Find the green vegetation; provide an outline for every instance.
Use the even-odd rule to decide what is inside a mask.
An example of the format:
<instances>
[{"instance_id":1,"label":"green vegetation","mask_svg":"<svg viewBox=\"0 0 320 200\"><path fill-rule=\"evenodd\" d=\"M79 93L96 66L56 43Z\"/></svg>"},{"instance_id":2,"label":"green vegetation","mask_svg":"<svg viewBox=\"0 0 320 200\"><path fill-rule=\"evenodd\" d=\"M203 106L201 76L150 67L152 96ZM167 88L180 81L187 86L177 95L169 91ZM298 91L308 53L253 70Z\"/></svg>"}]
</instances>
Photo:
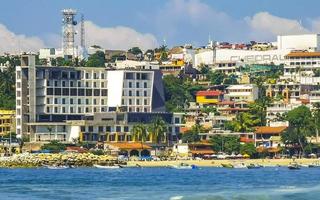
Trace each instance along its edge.
<instances>
[{"instance_id":1,"label":"green vegetation","mask_svg":"<svg viewBox=\"0 0 320 200\"><path fill-rule=\"evenodd\" d=\"M242 155L247 154L251 157L253 157L256 153L257 152L254 143L247 143L240 145L240 152Z\"/></svg>"},{"instance_id":2,"label":"green vegetation","mask_svg":"<svg viewBox=\"0 0 320 200\"><path fill-rule=\"evenodd\" d=\"M40 148L43 150L49 150L49 151L57 153L65 150L66 149L66 145L61 143L61 142L54 140L47 144L45 144Z\"/></svg>"},{"instance_id":3,"label":"green vegetation","mask_svg":"<svg viewBox=\"0 0 320 200\"><path fill-rule=\"evenodd\" d=\"M237 132L249 132L253 131L254 127L258 125L260 123L260 119L256 116L248 112L242 112L237 115L235 120L233 121L227 122L225 125L226 129L228 129Z\"/></svg>"},{"instance_id":4,"label":"green vegetation","mask_svg":"<svg viewBox=\"0 0 320 200\"><path fill-rule=\"evenodd\" d=\"M168 75L163 77L165 91L166 107L167 110L171 112L178 112L183 111L185 107L186 107L188 102L193 101L195 101L194 94L195 96L196 91L204 89L203 86L196 85L192 85L191 83L192 82L187 79L181 79L176 77L172 75Z\"/></svg>"},{"instance_id":5,"label":"green vegetation","mask_svg":"<svg viewBox=\"0 0 320 200\"><path fill-rule=\"evenodd\" d=\"M315 128L314 119L312 113L308 107L304 106L299 106L299 107L292 110L288 112L287 117L288 122L289 120L289 126L286 132L282 134L282 140L286 146L286 147L290 147L299 151L299 156L301 156L305 154L305 148L308 144L307 137L313 135L314 135L316 126Z\"/></svg>"},{"instance_id":6,"label":"green vegetation","mask_svg":"<svg viewBox=\"0 0 320 200\"><path fill-rule=\"evenodd\" d=\"M215 135L210 139L210 143L212 144L212 149L216 152L224 152L230 154L234 153L238 153L240 149L240 144L239 137L230 135L226 136L219 135Z\"/></svg>"},{"instance_id":7,"label":"green vegetation","mask_svg":"<svg viewBox=\"0 0 320 200\"><path fill-rule=\"evenodd\" d=\"M2 56L4 57L0 57L0 63L3 64L8 64L8 68L3 70L2 73L0 70L0 109L15 109L15 66L20 65L20 60L18 56L11 57L7 56Z\"/></svg>"},{"instance_id":8,"label":"green vegetation","mask_svg":"<svg viewBox=\"0 0 320 200\"><path fill-rule=\"evenodd\" d=\"M164 140L165 142L168 140L167 135L167 129L166 122L159 117L156 117L156 118L152 120L152 123L148 125L148 131L152 139L152 142L158 144L163 142Z\"/></svg>"},{"instance_id":9,"label":"green vegetation","mask_svg":"<svg viewBox=\"0 0 320 200\"><path fill-rule=\"evenodd\" d=\"M89 57L85 65L87 67L105 67L105 56L104 52L100 51L97 51L97 52L89 56Z\"/></svg>"},{"instance_id":10,"label":"green vegetation","mask_svg":"<svg viewBox=\"0 0 320 200\"><path fill-rule=\"evenodd\" d=\"M197 125L192 126L192 128L185 133L183 134L182 135L181 140L182 138L182 142L187 143L199 142L201 138L200 139L199 133L206 131L201 125L195 124Z\"/></svg>"}]
</instances>

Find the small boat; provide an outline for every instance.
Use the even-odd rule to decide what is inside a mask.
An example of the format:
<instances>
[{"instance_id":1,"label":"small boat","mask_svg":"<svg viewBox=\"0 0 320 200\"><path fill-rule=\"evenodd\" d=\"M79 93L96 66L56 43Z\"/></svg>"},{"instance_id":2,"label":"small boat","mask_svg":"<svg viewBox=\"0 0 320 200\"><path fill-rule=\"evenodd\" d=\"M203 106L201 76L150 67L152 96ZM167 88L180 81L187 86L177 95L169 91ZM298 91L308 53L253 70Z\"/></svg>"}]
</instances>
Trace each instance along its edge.
<instances>
[{"instance_id":1,"label":"small boat","mask_svg":"<svg viewBox=\"0 0 320 200\"><path fill-rule=\"evenodd\" d=\"M261 168L264 166L257 164L252 164L252 163L246 166L248 167L246 168L251 169L256 169Z\"/></svg>"},{"instance_id":2,"label":"small boat","mask_svg":"<svg viewBox=\"0 0 320 200\"><path fill-rule=\"evenodd\" d=\"M288 166L289 169L292 170L299 170L301 168L299 164L295 163L290 163Z\"/></svg>"},{"instance_id":3,"label":"small boat","mask_svg":"<svg viewBox=\"0 0 320 200\"><path fill-rule=\"evenodd\" d=\"M222 164L221 163L222 167L227 168L233 168L233 165L231 164Z\"/></svg>"},{"instance_id":4,"label":"small boat","mask_svg":"<svg viewBox=\"0 0 320 200\"><path fill-rule=\"evenodd\" d=\"M107 169L116 169L123 168L121 166L117 165L100 165L96 164L92 166L96 167L94 168Z\"/></svg>"},{"instance_id":5,"label":"small boat","mask_svg":"<svg viewBox=\"0 0 320 200\"><path fill-rule=\"evenodd\" d=\"M235 164L234 163L233 168L238 169L247 169L247 166L243 163L238 163L240 164Z\"/></svg>"},{"instance_id":6,"label":"small boat","mask_svg":"<svg viewBox=\"0 0 320 200\"><path fill-rule=\"evenodd\" d=\"M313 163L308 165L309 168L316 168L320 167L320 163L319 162L315 162Z\"/></svg>"},{"instance_id":7,"label":"small boat","mask_svg":"<svg viewBox=\"0 0 320 200\"><path fill-rule=\"evenodd\" d=\"M170 168L177 169L197 169L199 168L195 165L190 165L185 163L181 163L177 165L173 165L169 166Z\"/></svg>"},{"instance_id":8,"label":"small boat","mask_svg":"<svg viewBox=\"0 0 320 200\"><path fill-rule=\"evenodd\" d=\"M49 169L68 169L71 167L67 166L45 166Z\"/></svg>"}]
</instances>

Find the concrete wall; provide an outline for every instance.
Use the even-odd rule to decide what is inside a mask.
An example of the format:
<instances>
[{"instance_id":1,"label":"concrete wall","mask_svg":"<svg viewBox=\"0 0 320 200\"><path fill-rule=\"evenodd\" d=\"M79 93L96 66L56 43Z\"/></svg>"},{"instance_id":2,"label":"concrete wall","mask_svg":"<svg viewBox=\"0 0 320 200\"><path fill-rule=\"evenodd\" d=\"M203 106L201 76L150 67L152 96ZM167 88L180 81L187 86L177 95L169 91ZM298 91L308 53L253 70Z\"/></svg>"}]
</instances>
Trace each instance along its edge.
<instances>
[{"instance_id":1,"label":"concrete wall","mask_svg":"<svg viewBox=\"0 0 320 200\"><path fill-rule=\"evenodd\" d=\"M277 37L277 41L278 49L288 49L292 50L296 49L303 50L307 49L314 50L320 50L320 42L319 44L320 35L316 34L303 34L301 35L287 35L279 36Z\"/></svg>"}]
</instances>

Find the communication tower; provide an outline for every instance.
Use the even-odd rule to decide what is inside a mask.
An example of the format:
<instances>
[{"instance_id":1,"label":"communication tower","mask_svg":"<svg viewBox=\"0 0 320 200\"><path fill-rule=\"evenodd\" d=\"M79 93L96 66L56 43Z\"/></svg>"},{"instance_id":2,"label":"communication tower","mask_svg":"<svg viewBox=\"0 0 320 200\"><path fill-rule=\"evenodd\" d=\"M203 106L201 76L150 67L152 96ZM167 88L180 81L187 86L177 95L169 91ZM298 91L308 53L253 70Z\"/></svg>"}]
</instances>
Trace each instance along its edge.
<instances>
[{"instance_id":1,"label":"communication tower","mask_svg":"<svg viewBox=\"0 0 320 200\"><path fill-rule=\"evenodd\" d=\"M75 33L76 35L75 26L77 25L77 21L75 21L75 16L77 12L76 10L72 9L63 9L62 12L63 17L62 22L63 26L62 27L63 45L62 43L64 57L65 56L68 56L66 57L72 56L72 58L74 58L75 48Z\"/></svg>"}]
</instances>

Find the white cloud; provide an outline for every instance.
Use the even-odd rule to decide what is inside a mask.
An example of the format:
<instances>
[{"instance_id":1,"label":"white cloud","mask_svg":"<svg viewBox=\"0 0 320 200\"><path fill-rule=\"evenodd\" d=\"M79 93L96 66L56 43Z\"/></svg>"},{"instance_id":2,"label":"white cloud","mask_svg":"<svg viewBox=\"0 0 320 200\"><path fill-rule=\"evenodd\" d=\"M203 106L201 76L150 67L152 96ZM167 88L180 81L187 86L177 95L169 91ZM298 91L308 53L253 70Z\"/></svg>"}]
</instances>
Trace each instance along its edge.
<instances>
[{"instance_id":1,"label":"white cloud","mask_svg":"<svg viewBox=\"0 0 320 200\"><path fill-rule=\"evenodd\" d=\"M24 35L20 34L16 34L7 29L6 25L0 24L0 54L2 54L6 52L13 53L21 53L19 52L24 51L28 52L29 51L36 52L41 48L45 46L44 42L39 38L37 37L28 37Z\"/></svg>"},{"instance_id":2,"label":"white cloud","mask_svg":"<svg viewBox=\"0 0 320 200\"><path fill-rule=\"evenodd\" d=\"M145 50L150 48L154 48L158 46L158 42L154 35L147 33L141 33L131 28L122 26L112 27L101 27L97 25L90 21L85 21L85 26L86 44L89 45L95 45L93 44L99 45L107 49L118 49L127 50L132 47L137 46Z\"/></svg>"},{"instance_id":3,"label":"white cloud","mask_svg":"<svg viewBox=\"0 0 320 200\"><path fill-rule=\"evenodd\" d=\"M311 20L312 27L310 26L303 26L298 20L285 18L273 15L267 12L259 12L254 14L254 15L241 18L235 18L225 12L218 10L201 0L173 0L166 3L164 7L159 9L154 20L161 37L165 37L169 41L189 42L193 40L201 41L205 42L209 35L214 39L221 41L229 41L246 42L252 40L265 40L274 41L277 35L309 33L316 32L320 32L320 20ZM185 41L181 41L183 37Z\"/></svg>"},{"instance_id":4,"label":"white cloud","mask_svg":"<svg viewBox=\"0 0 320 200\"><path fill-rule=\"evenodd\" d=\"M267 39L272 37L273 38L278 35L293 34L298 34L309 33L312 31L302 26L302 24L297 20L283 18L276 16L269 14L271 13L265 12L258 12L260 13L256 13L253 17L249 17L245 18L245 19L250 27L252 32L251 35L253 37L259 37L262 39Z\"/></svg>"}]
</instances>

